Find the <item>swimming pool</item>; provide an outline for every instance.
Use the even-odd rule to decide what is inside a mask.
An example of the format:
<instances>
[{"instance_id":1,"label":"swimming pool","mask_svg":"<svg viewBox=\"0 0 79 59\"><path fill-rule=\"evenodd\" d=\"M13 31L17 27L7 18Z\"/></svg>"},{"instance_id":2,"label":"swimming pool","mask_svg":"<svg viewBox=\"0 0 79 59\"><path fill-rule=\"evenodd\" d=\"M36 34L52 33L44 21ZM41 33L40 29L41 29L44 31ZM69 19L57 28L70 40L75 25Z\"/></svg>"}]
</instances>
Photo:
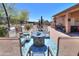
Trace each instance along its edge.
<instances>
[{"instance_id":1,"label":"swimming pool","mask_svg":"<svg viewBox=\"0 0 79 59\"><path fill-rule=\"evenodd\" d=\"M46 38L45 41L45 45L50 48L51 52L53 55L54 56L56 56L57 50L57 46L55 42L54 43L53 39L49 38ZM33 43L33 38L30 38L30 41L26 43L25 44L22 48L21 46L22 54L24 56L28 55L28 52ZM22 38L20 38L21 43L24 39L23 36ZM47 51L46 50L45 55L47 55Z\"/></svg>"}]
</instances>

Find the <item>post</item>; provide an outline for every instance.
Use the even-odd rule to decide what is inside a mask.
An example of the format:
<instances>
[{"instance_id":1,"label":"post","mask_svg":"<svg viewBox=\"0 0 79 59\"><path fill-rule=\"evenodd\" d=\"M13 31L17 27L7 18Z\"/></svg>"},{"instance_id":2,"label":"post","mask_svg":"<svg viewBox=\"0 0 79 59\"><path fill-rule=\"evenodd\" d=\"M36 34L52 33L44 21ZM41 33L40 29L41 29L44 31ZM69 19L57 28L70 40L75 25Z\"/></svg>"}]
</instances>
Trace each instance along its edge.
<instances>
[{"instance_id":1,"label":"post","mask_svg":"<svg viewBox=\"0 0 79 59\"><path fill-rule=\"evenodd\" d=\"M54 17L54 24L56 30L56 19Z\"/></svg>"},{"instance_id":2,"label":"post","mask_svg":"<svg viewBox=\"0 0 79 59\"><path fill-rule=\"evenodd\" d=\"M4 3L2 3L2 5L4 9L6 16L6 17L8 24L8 30L10 30L10 23L8 14Z\"/></svg>"},{"instance_id":3,"label":"post","mask_svg":"<svg viewBox=\"0 0 79 59\"><path fill-rule=\"evenodd\" d=\"M49 46L48 48L48 57L50 52L49 50Z\"/></svg>"},{"instance_id":4,"label":"post","mask_svg":"<svg viewBox=\"0 0 79 59\"><path fill-rule=\"evenodd\" d=\"M29 50L29 56L31 56L31 47Z\"/></svg>"},{"instance_id":5,"label":"post","mask_svg":"<svg viewBox=\"0 0 79 59\"><path fill-rule=\"evenodd\" d=\"M69 26L68 21L68 13L66 13L65 18L65 27L66 33L69 33L69 29L68 24Z\"/></svg>"},{"instance_id":6,"label":"post","mask_svg":"<svg viewBox=\"0 0 79 59\"><path fill-rule=\"evenodd\" d=\"M10 23L8 14L4 3L2 3L3 8L5 12L8 25L8 36L9 38L9 33L10 27Z\"/></svg>"},{"instance_id":7,"label":"post","mask_svg":"<svg viewBox=\"0 0 79 59\"><path fill-rule=\"evenodd\" d=\"M53 55L49 47L48 48L48 56L51 56L49 55L53 56Z\"/></svg>"},{"instance_id":8,"label":"post","mask_svg":"<svg viewBox=\"0 0 79 59\"><path fill-rule=\"evenodd\" d=\"M40 25L42 29L43 27L43 17L41 15Z\"/></svg>"}]
</instances>

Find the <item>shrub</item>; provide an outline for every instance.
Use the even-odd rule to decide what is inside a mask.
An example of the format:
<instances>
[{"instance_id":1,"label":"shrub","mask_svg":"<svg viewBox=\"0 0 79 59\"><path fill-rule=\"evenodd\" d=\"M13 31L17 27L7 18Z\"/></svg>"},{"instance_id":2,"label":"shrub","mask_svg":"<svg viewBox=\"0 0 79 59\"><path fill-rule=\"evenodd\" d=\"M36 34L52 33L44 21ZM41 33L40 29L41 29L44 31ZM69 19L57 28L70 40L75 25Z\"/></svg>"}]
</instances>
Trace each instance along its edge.
<instances>
[{"instance_id":1,"label":"shrub","mask_svg":"<svg viewBox=\"0 0 79 59\"><path fill-rule=\"evenodd\" d=\"M25 24L25 29L28 30L30 30L32 26L31 24L27 24L26 26Z\"/></svg>"},{"instance_id":2,"label":"shrub","mask_svg":"<svg viewBox=\"0 0 79 59\"><path fill-rule=\"evenodd\" d=\"M7 33L6 28L2 27L0 27L0 37L3 37L7 35Z\"/></svg>"},{"instance_id":3,"label":"shrub","mask_svg":"<svg viewBox=\"0 0 79 59\"><path fill-rule=\"evenodd\" d=\"M2 25L2 22L0 22L0 25Z\"/></svg>"}]
</instances>

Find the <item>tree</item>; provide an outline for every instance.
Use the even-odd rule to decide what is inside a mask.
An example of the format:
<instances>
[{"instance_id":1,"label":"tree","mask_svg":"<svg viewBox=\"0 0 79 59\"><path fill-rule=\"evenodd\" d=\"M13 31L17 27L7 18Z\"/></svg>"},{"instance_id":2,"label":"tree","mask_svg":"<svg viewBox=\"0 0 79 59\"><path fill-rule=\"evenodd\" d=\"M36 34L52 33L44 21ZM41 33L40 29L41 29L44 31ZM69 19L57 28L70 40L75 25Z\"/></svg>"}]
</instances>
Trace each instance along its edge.
<instances>
[{"instance_id":1,"label":"tree","mask_svg":"<svg viewBox=\"0 0 79 59\"><path fill-rule=\"evenodd\" d=\"M2 16L2 12L0 12L0 18Z\"/></svg>"},{"instance_id":2,"label":"tree","mask_svg":"<svg viewBox=\"0 0 79 59\"><path fill-rule=\"evenodd\" d=\"M11 3L5 3L4 6L5 4L4 8L5 7L9 18L10 23L14 23L14 24L19 22L22 21L27 21L29 17L28 16L28 11L26 10L16 10L18 9L14 6L17 4ZM4 16L5 18L6 15L4 11L5 9L3 8L3 4L1 5L0 3L0 11L2 12L2 16ZM0 13L0 15L1 15L1 14Z\"/></svg>"},{"instance_id":3,"label":"tree","mask_svg":"<svg viewBox=\"0 0 79 59\"><path fill-rule=\"evenodd\" d=\"M44 23L45 25L49 25L51 23L47 20L45 20Z\"/></svg>"},{"instance_id":4,"label":"tree","mask_svg":"<svg viewBox=\"0 0 79 59\"><path fill-rule=\"evenodd\" d=\"M27 21L29 19L28 15L28 11L22 10L21 12L20 10L19 21Z\"/></svg>"},{"instance_id":5,"label":"tree","mask_svg":"<svg viewBox=\"0 0 79 59\"><path fill-rule=\"evenodd\" d=\"M10 17L10 20L11 24L18 24L19 23L18 20L19 22L19 17L17 16L14 16Z\"/></svg>"},{"instance_id":6,"label":"tree","mask_svg":"<svg viewBox=\"0 0 79 59\"><path fill-rule=\"evenodd\" d=\"M5 6L9 17L16 15L16 11L17 13L15 6L17 4L11 3L5 3Z\"/></svg>"},{"instance_id":7,"label":"tree","mask_svg":"<svg viewBox=\"0 0 79 59\"><path fill-rule=\"evenodd\" d=\"M23 24L23 22L28 20L28 12L24 10L20 10L22 11L18 11L20 12L16 15L11 17L11 18L10 22L14 24L21 23L19 24Z\"/></svg>"},{"instance_id":8,"label":"tree","mask_svg":"<svg viewBox=\"0 0 79 59\"><path fill-rule=\"evenodd\" d=\"M9 17L14 15L17 14L16 11L15 5L17 4L11 3L4 3L2 4L0 4L0 12L3 12L3 15L1 16L6 16L4 10L3 5L4 4L6 8L7 12L9 16Z\"/></svg>"}]
</instances>

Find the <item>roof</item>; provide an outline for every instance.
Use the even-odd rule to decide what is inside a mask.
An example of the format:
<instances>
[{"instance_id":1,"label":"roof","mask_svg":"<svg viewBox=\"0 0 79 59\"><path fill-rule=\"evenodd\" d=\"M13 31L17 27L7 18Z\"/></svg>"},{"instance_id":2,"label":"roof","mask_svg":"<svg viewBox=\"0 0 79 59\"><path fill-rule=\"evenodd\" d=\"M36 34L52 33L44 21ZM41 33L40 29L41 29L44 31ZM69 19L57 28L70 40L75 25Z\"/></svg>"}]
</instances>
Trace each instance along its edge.
<instances>
[{"instance_id":1,"label":"roof","mask_svg":"<svg viewBox=\"0 0 79 59\"><path fill-rule=\"evenodd\" d=\"M79 3L77 3L77 4L66 9L65 10L54 15L51 17L54 17L61 14L62 13L69 11L75 8L79 8Z\"/></svg>"}]
</instances>

